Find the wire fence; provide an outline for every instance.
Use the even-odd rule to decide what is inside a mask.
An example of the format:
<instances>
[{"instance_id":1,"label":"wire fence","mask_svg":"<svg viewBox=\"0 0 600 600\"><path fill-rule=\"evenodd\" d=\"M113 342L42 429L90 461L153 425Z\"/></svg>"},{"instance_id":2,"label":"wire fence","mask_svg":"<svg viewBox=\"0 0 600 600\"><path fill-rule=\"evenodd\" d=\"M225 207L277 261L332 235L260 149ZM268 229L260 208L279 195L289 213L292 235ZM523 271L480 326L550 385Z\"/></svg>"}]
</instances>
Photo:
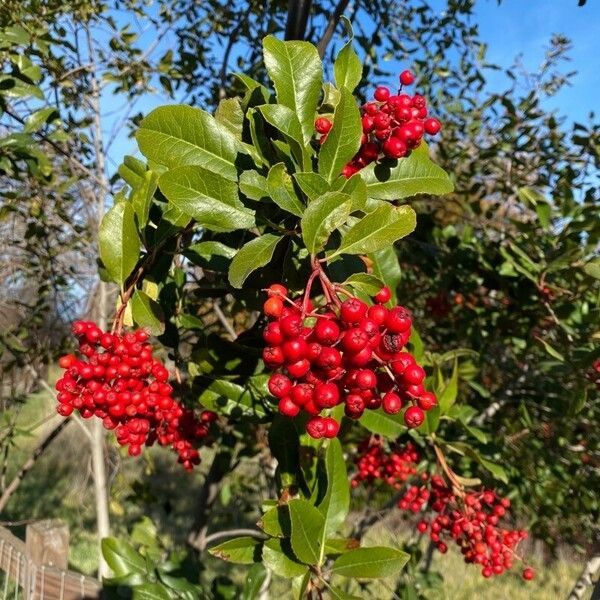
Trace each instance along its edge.
<instances>
[{"instance_id":1,"label":"wire fence","mask_svg":"<svg viewBox=\"0 0 600 600\"><path fill-rule=\"evenodd\" d=\"M55 566L61 562L66 564L68 549L64 536L59 534L65 530L64 524L53 521L43 521L29 526L26 535L27 543L13 535L8 529L0 526L0 600L98 600L103 597L100 582L82 574Z\"/></svg>"}]
</instances>

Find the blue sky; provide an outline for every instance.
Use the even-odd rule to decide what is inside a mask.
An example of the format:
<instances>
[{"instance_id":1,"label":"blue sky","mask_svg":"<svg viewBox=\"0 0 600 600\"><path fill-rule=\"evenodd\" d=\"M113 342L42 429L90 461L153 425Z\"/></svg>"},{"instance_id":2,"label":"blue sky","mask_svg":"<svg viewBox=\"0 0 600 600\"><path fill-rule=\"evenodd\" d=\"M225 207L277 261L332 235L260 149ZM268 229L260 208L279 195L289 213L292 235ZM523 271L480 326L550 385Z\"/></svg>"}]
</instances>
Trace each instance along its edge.
<instances>
[{"instance_id":1,"label":"blue sky","mask_svg":"<svg viewBox=\"0 0 600 600\"><path fill-rule=\"evenodd\" d=\"M589 0L584 7L577 7L577 0L504 0L499 6L496 0L477 0L475 10L475 21L479 26L482 40L488 44L488 60L503 67L509 67L517 55L521 55L524 67L534 70L542 61L552 33L562 33L572 40L573 47L569 54L572 60L564 69L578 71L571 85L546 102L546 109L557 110L571 121L585 122L590 111L600 112L600 0ZM111 149L108 168L112 173L124 154L136 154L135 142L126 136L126 131L122 130ZM156 106L169 101L163 97L157 96L152 98L147 98L136 108L146 113ZM494 91L502 91L507 85L505 76L491 73L488 86ZM441 11L446 4L445 0L433 0ZM103 98L104 104L114 109L109 98ZM108 129L114 122L114 117L105 120Z\"/></svg>"}]
</instances>

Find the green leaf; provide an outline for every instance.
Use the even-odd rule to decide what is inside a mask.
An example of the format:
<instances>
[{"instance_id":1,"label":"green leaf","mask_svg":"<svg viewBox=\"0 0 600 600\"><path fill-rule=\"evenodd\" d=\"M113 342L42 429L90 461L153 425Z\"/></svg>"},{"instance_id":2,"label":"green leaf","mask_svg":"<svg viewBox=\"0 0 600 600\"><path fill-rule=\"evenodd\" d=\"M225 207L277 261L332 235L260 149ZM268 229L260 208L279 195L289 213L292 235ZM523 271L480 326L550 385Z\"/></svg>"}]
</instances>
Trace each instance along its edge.
<instances>
[{"instance_id":1,"label":"green leaf","mask_svg":"<svg viewBox=\"0 0 600 600\"><path fill-rule=\"evenodd\" d=\"M406 432L406 427L401 412L394 415L387 414L381 409L374 410L366 410L358 421L370 432L378 434L388 438L394 439Z\"/></svg>"},{"instance_id":2,"label":"green leaf","mask_svg":"<svg viewBox=\"0 0 600 600\"><path fill-rule=\"evenodd\" d=\"M352 207L352 202L349 195L338 192L328 192L328 193L312 201L305 210L301 220L302 236L307 248L311 254L317 254L324 248L331 233L344 224L349 217Z\"/></svg>"},{"instance_id":3,"label":"green leaf","mask_svg":"<svg viewBox=\"0 0 600 600\"><path fill-rule=\"evenodd\" d=\"M158 183L162 192L172 205L193 218L204 227L211 230L221 232L248 228L254 226L254 212L243 205L238 196L237 183L229 180L216 172L212 172L199 166L185 166L169 170L161 176Z\"/></svg>"},{"instance_id":4,"label":"green leaf","mask_svg":"<svg viewBox=\"0 0 600 600\"><path fill-rule=\"evenodd\" d=\"M322 563L325 525L325 519L319 510L307 501L302 499L293 499L288 504L291 523L291 544L293 552L300 561L310 565L318 565Z\"/></svg>"},{"instance_id":5,"label":"green leaf","mask_svg":"<svg viewBox=\"0 0 600 600\"><path fill-rule=\"evenodd\" d=\"M172 168L190 165L198 165L212 173L237 182L237 170L235 164L240 147L237 139L226 127L219 123L207 112L187 105L162 106L152 111L141 123L136 135L141 152L149 159Z\"/></svg>"},{"instance_id":6,"label":"green leaf","mask_svg":"<svg viewBox=\"0 0 600 600\"><path fill-rule=\"evenodd\" d=\"M237 253L231 263L229 270L229 281L232 286L236 288L240 288L248 276L255 270L266 265L271 261L277 245L283 237L272 234L265 234L246 243Z\"/></svg>"},{"instance_id":7,"label":"green leaf","mask_svg":"<svg viewBox=\"0 0 600 600\"><path fill-rule=\"evenodd\" d=\"M295 192L291 178L287 171L284 163L281 162L271 167L267 176L267 184L269 192L271 198L280 208L297 216L302 216L304 209L304 205Z\"/></svg>"},{"instance_id":8,"label":"green leaf","mask_svg":"<svg viewBox=\"0 0 600 600\"><path fill-rule=\"evenodd\" d=\"M463 442L453 442L450 444L445 444L449 449L468 456L477 462L493 475L495 478L504 483L508 483L508 476L505 469L501 466L481 456L478 451L468 444Z\"/></svg>"},{"instance_id":9,"label":"green leaf","mask_svg":"<svg viewBox=\"0 0 600 600\"><path fill-rule=\"evenodd\" d=\"M300 463L299 450L300 444L299 435L294 423L289 419L277 414L274 418L272 423L269 429L268 436L269 447L273 456L277 459L277 475L281 482L281 487L284 487L296 484L298 475L300 470Z\"/></svg>"},{"instance_id":10,"label":"green leaf","mask_svg":"<svg viewBox=\"0 0 600 600\"><path fill-rule=\"evenodd\" d=\"M438 398L438 403L442 414L446 414L456 401L458 390L458 360L455 358L452 374L450 379Z\"/></svg>"},{"instance_id":11,"label":"green leaf","mask_svg":"<svg viewBox=\"0 0 600 600\"><path fill-rule=\"evenodd\" d=\"M539 341L544 347L547 353L554 358L561 362L565 362L564 356L551 346L550 344L540 337L535 337L535 339Z\"/></svg>"},{"instance_id":12,"label":"green leaf","mask_svg":"<svg viewBox=\"0 0 600 600\"><path fill-rule=\"evenodd\" d=\"M241 140L244 120L244 113L241 107L240 100L239 98L227 98L221 100L215 112L215 118L218 122L226 127L236 138Z\"/></svg>"},{"instance_id":13,"label":"green leaf","mask_svg":"<svg viewBox=\"0 0 600 600\"><path fill-rule=\"evenodd\" d=\"M310 576L310 572L306 572L303 576L300 576L293 579L291 587L292 597L293 600L306 600L306 590L311 578Z\"/></svg>"},{"instance_id":14,"label":"green leaf","mask_svg":"<svg viewBox=\"0 0 600 600\"><path fill-rule=\"evenodd\" d=\"M347 179L344 176L334 183L342 182L342 186L338 190L348 194L352 197L353 205L353 210L360 210L364 212L370 212L372 209L366 210L367 203L367 189L366 184L359 173L356 173Z\"/></svg>"},{"instance_id":15,"label":"green leaf","mask_svg":"<svg viewBox=\"0 0 600 600\"><path fill-rule=\"evenodd\" d=\"M133 187L133 192L131 196L131 201L138 220L138 224L141 231L148 223L150 209L154 195L156 191L158 183L158 174L152 171L145 171L139 180L139 184Z\"/></svg>"},{"instance_id":16,"label":"green leaf","mask_svg":"<svg viewBox=\"0 0 600 600\"><path fill-rule=\"evenodd\" d=\"M162 584L155 583L145 583L140 585L136 585L133 589L132 600L171 600L171 596Z\"/></svg>"},{"instance_id":17,"label":"green leaf","mask_svg":"<svg viewBox=\"0 0 600 600\"><path fill-rule=\"evenodd\" d=\"M247 197L252 200L258 201L269 196L269 191L266 178L254 170L249 170L241 173L239 180L240 191Z\"/></svg>"},{"instance_id":18,"label":"green leaf","mask_svg":"<svg viewBox=\"0 0 600 600\"><path fill-rule=\"evenodd\" d=\"M151 298L144 292L136 289L131 299L131 309L134 322L139 327L146 328L154 335L161 335L165 329L165 316L160 304Z\"/></svg>"},{"instance_id":19,"label":"green leaf","mask_svg":"<svg viewBox=\"0 0 600 600\"><path fill-rule=\"evenodd\" d=\"M345 286L349 286L361 292L367 296L372 297L378 293L384 285L380 278L367 273L355 273L350 275L342 285Z\"/></svg>"},{"instance_id":20,"label":"green leaf","mask_svg":"<svg viewBox=\"0 0 600 600\"><path fill-rule=\"evenodd\" d=\"M594 259L588 263L583 266L583 269L586 274L596 279L600 279L600 259Z\"/></svg>"},{"instance_id":21,"label":"green leaf","mask_svg":"<svg viewBox=\"0 0 600 600\"><path fill-rule=\"evenodd\" d=\"M268 104L256 107L266 121L281 132L289 144L295 161L299 165L304 169L311 169L310 152L310 146L305 145L302 129L297 114L288 107L281 104Z\"/></svg>"},{"instance_id":22,"label":"green leaf","mask_svg":"<svg viewBox=\"0 0 600 600\"><path fill-rule=\"evenodd\" d=\"M264 565L260 563L256 563L248 571L242 592L240 600L256 600L260 592L262 586L267 576L267 571Z\"/></svg>"},{"instance_id":23,"label":"green leaf","mask_svg":"<svg viewBox=\"0 0 600 600\"><path fill-rule=\"evenodd\" d=\"M341 241L340 247L329 256L329 259L342 253L351 254L364 254L378 251L394 244L393 243L411 233L416 225L416 215L413 209L408 206L396 207L388 204L384 204L372 212L367 214L351 228L346 232Z\"/></svg>"},{"instance_id":24,"label":"green leaf","mask_svg":"<svg viewBox=\"0 0 600 600\"><path fill-rule=\"evenodd\" d=\"M194 264L206 269L225 272L228 271L231 260L235 255L237 251L220 242L212 241L207 241L194 244L188 247L184 252L184 256L190 260Z\"/></svg>"},{"instance_id":25,"label":"green leaf","mask_svg":"<svg viewBox=\"0 0 600 600\"><path fill-rule=\"evenodd\" d=\"M318 171L325 179L331 183L340 176L343 168L354 156L359 149L362 132L360 112L355 99L350 91L342 88L340 100L335 109L333 120L333 126L319 152Z\"/></svg>"},{"instance_id":26,"label":"green leaf","mask_svg":"<svg viewBox=\"0 0 600 600\"><path fill-rule=\"evenodd\" d=\"M260 562L260 552L261 540L248 536L244 536L229 540L223 543L209 549L209 554L226 561L238 564L250 564Z\"/></svg>"},{"instance_id":27,"label":"green leaf","mask_svg":"<svg viewBox=\"0 0 600 600\"><path fill-rule=\"evenodd\" d=\"M328 588L332 600L362 600L361 598L347 593L343 590L335 586L331 585Z\"/></svg>"},{"instance_id":28,"label":"green leaf","mask_svg":"<svg viewBox=\"0 0 600 600\"><path fill-rule=\"evenodd\" d=\"M427 144L421 143L408 157L383 163L372 163L359 172L367 184L367 191L370 198L394 200L408 197L423 193L425 194L440 195L453 192L453 184L446 172L429 158Z\"/></svg>"},{"instance_id":29,"label":"green leaf","mask_svg":"<svg viewBox=\"0 0 600 600\"><path fill-rule=\"evenodd\" d=\"M34 112L27 117L23 131L27 133L33 133L38 131L44 124L48 122L50 117L54 115L58 117L57 109L53 107L47 107Z\"/></svg>"},{"instance_id":30,"label":"green leaf","mask_svg":"<svg viewBox=\"0 0 600 600\"><path fill-rule=\"evenodd\" d=\"M339 439L333 437L326 448L325 465L327 477L327 490L325 496L317 509L322 513L325 518L325 536L328 536L335 532L343 523L349 511L350 498L349 483L347 471L341 445Z\"/></svg>"},{"instance_id":31,"label":"green leaf","mask_svg":"<svg viewBox=\"0 0 600 600\"><path fill-rule=\"evenodd\" d=\"M314 133L314 122L316 110L320 95L322 82L322 64L315 46L307 42L301 41L282 41L271 35L265 38L263 42L264 62L269 76L275 87L278 103L288 107L297 115L302 129L304 144L308 145Z\"/></svg>"},{"instance_id":32,"label":"green leaf","mask_svg":"<svg viewBox=\"0 0 600 600\"><path fill-rule=\"evenodd\" d=\"M287 505L278 505L264 513L258 523L258 526L271 537L290 537L291 533L291 523Z\"/></svg>"},{"instance_id":33,"label":"green leaf","mask_svg":"<svg viewBox=\"0 0 600 600\"><path fill-rule=\"evenodd\" d=\"M217 379L211 382L202 392L198 398L198 402L206 408L225 415L242 416L264 416L265 412L261 403L257 402L258 396L262 394L262 390L253 388L253 382L251 377L246 388L235 383L222 379Z\"/></svg>"},{"instance_id":34,"label":"green leaf","mask_svg":"<svg viewBox=\"0 0 600 600\"><path fill-rule=\"evenodd\" d=\"M273 538L264 542L262 553L262 560L266 567L273 571L275 574L285 578L291 578L303 576L307 572L308 568L306 565L302 564L295 559L289 544L289 540L282 540Z\"/></svg>"},{"instance_id":35,"label":"green leaf","mask_svg":"<svg viewBox=\"0 0 600 600\"><path fill-rule=\"evenodd\" d=\"M336 58L333 66L336 86L340 89L344 87L353 92L360 82L362 77L363 66L361 61L353 48L353 36L351 23L347 18L342 16L344 22L349 33L349 40L343 47Z\"/></svg>"},{"instance_id":36,"label":"green leaf","mask_svg":"<svg viewBox=\"0 0 600 600\"><path fill-rule=\"evenodd\" d=\"M336 559L332 568L332 574L338 575L351 578L380 578L393 576L397 576L401 570L410 558L409 554L392 548L384 547L368 547L349 551Z\"/></svg>"},{"instance_id":37,"label":"green leaf","mask_svg":"<svg viewBox=\"0 0 600 600\"><path fill-rule=\"evenodd\" d=\"M332 190L331 189L329 183L320 175L311 171L312 172L304 172L296 173L292 176L302 191L307 197L310 202Z\"/></svg>"},{"instance_id":38,"label":"green leaf","mask_svg":"<svg viewBox=\"0 0 600 600\"><path fill-rule=\"evenodd\" d=\"M360 547L360 543L358 540L349 538L330 538L325 541L324 549L326 556L334 556L339 555Z\"/></svg>"},{"instance_id":39,"label":"green leaf","mask_svg":"<svg viewBox=\"0 0 600 600\"><path fill-rule=\"evenodd\" d=\"M401 280L401 271L398 258L395 250L393 246L389 246L368 256L373 261L372 268L372 273L376 276L388 286L392 292L392 300L396 301L396 290Z\"/></svg>"},{"instance_id":40,"label":"green leaf","mask_svg":"<svg viewBox=\"0 0 600 600\"><path fill-rule=\"evenodd\" d=\"M146 561L128 542L114 538L104 538L101 543L102 554L108 565L117 577L133 573L146 574Z\"/></svg>"},{"instance_id":41,"label":"green leaf","mask_svg":"<svg viewBox=\"0 0 600 600\"><path fill-rule=\"evenodd\" d=\"M139 258L140 242L135 222L135 212L130 202L118 200L102 219L98 236L99 252L101 260L112 279L119 284L123 284L135 267Z\"/></svg>"}]
</instances>

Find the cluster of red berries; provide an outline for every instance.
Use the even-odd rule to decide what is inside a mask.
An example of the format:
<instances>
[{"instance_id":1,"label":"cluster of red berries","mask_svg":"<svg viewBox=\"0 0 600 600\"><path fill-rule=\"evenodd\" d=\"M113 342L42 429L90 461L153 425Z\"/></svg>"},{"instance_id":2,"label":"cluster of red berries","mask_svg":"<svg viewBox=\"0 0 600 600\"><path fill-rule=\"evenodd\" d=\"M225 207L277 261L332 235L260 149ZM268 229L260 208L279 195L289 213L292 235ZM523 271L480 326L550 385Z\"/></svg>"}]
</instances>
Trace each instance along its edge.
<instances>
[{"instance_id":1,"label":"cluster of red berries","mask_svg":"<svg viewBox=\"0 0 600 600\"><path fill-rule=\"evenodd\" d=\"M595 384L598 390L600 390L600 359L596 359L593 363L591 367L588 372L587 377L591 382Z\"/></svg>"},{"instance_id":2,"label":"cluster of red berries","mask_svg":"<svg viewBox=\"0 0 600 600\"><path fill-rule=\"evenodd\" d=\"M424 422L425 412L437 404L436 396L424 388L425 371L404 348L409 341L412 323L410 314L403 306L384 307L391 298L391 291L385 286L374 296L375 304L370 306L353 296L335 306L327 304L321 309L314 310L312 303L307 296L294 301L287 297L287 288L276 283L268 289L269 298L264 305L264 313L272 319L263 330L263 338L268 345L263 349L263 359L267 367L278 371L269 378L268 386L271 394L279 400L279 412L293 418L303 410L311 416L307 424L307 431L313 438L336 437L340 425L334 419L319 414L343 403L346 416L355 419L360 418L365 410L382 408L386 413L397 414L405 405L404 422L408 428L417 428Z\"/></svg>"},{"instance_id":3,"label":"cluster of red berries","mask_svg":"<svg viewBox=\"0 0 600 600\"><path fill-rule=\"evenodd\" d=\"M419 460L419 456L416 447L410 441L403 446L393 445L389 452L385 449L383 440L377 434L362 441L357 448L358 453L354 460L357 470L350 483L355 489L363 480L370 484L377 482L382 482L396 489L400 489L405 481L411 477L416 476L417 472L416 466Z\"/></svg>"},{"instance_id":4,"label":"cluster of red berries","mask_svg":"<svg viewBox=\"0 0 600 600\"><path fill-rule=\"evenodd\" d=\"M196 447L201 440L205 441L209 433L209 426L218 416L212 411L203 411L198 419L193 411L185 408L172 397L173 389L168 383L169 373L162 363L154 357L151 345L147 343L149 337L146 331L139 330L121 335L104 332L93 322L78 321L73 324L73 332L78 339L81 359L72 354L60 357L58 365L66 371L56 384L59 415L68 416L76 409L84 419L95 416L103 420L104 428L115 431L119 445L127 446L130 456L139 456L143 445L150 446L155 442L162 446L171 446L178 454L178 461L188 471L201 461Z\"/></svg>"},{"instance_id":5,"label":"cluster of red berries","mask_svg":"<svg viewBox=\"0 0 600 600\"><path fill-rule=\"evenodd\" d=\"M388 87L380 86L375 89L373 101L362 105L362 124L363 134L359 151L352 160L343 168L342 175L349 177L382 156L393 159L405 157L411 150L419 146L424 134L436 135L442 127L438 119L428 117L427 103L425 97L417 94L412 96L401 92L403 86L411 85L415 79L413 73L407 70L400 73L400 88L397 94L393 95ZM319 117L315 122L315 130L321 135L320 144L324 143L332 126L331 121L325 117Z\"/></svg>"}]
</instances>

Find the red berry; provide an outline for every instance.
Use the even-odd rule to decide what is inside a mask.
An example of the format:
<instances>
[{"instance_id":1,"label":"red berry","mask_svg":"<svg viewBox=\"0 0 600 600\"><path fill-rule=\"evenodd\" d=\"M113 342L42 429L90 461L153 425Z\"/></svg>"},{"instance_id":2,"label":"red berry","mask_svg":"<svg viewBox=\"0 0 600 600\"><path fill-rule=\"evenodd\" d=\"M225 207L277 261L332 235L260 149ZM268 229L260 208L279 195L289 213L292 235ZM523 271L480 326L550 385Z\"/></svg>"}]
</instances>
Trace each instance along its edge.
<instances>
[{"instance_id":1,"label":"red berry","mask_svg":"<svg viewBox=\"0 0 600 600\"><path fill-rule=\"evenodd\" d=\"M340 334L340 328L333 320L329 319L319 318L316 323L313 330L313 334L318 342L325 345L331 345L338 341Z\"/></svg>"},{"instance_id":2,"label":"red berry","mask_svg":"<svg viewBox=\"0 0 600 600\"><path fill-rule=\"evenodd\" d=\"M77 362L77 361L76 357L72 354L68 354L68 355L63 356L58 360L58 364L60 368L64 369L68 369L74 366Z\"/></svg>"},{"instance_id":3,"label":"red berry","mask_svg":"<svg viewBox=\"0 0 600 600\"><path fill-rule=\"evenodd\" d=\"M389 311L385 321L385 325L388 330L393 333L402 333L407 331L411 328L412 322L410 314L404 307L396 306Z\"/></svg>"},{"instance_id":4,"label":"red berry","mask_svg":"<svg viewBox=\"0 0 600 600\"><path fill-rule=\"evenodd\" d=\"M439 132L441 128L441 124L439 120L434 118L428 118L424 123L424 128L426 133L431 135L435 135Z\"/></svg>"},{"instance_id":5,"label":"red berry","mask_svg":"<svg viewBox=\"0 0 600 600\"><path fill-rule=\"evenodd\" d=\"M349 298L343 302L340 308L340 318L347 323L356 323L362 319L366 315L368 307L365 303L355 298Z\"/></svg>"},{"instance_id":6,"label":"red berry","mask_svg":"<svg viewBox=\"0 0 600 600\"><path fill-rule=\"evenodd\" d=\"M293 402L290 397L287 396L279 400L278 409L281 414L288 417L293 417L297 416L300 411L300 407Z\"/></svg>"},{"instance_id":7,"label":"red berry","mask_svg":"<svg viewBox=\"0 0 600 600\"><path fill-rule=\"evenodd\" d=\"M280 298L287 297L288 291L286 287L280 284L271 284L267 290L268 295L271 297L275 296Z\"/></svg>"},{"instance_id":8,"label":"red berry","mask_svg":"<svg viewBox=\"0 0 600 600\"><path fill-rule=\"evenodd\" d=\"M434 393L430 392L426 392L418 398L417 403L420 408L425 411L431 410L437 403L437 399Z\"/></svg>"},{"instance_id":9,"label":"red berry","mask_svg":"<svg viewBox=\"0 0 600 600\"><path fill-rule=\"evenodd\" d=\"M331 130L332 126L332 122L328 118L324 117L318 117L315 122L315 130L320 134L327 134Z\"/></svg>"},{"instance_id":10,"label":"red berry","mask_svg":"<svg viewBox=\"0 0 600 600\"><path fill-rule=\"evenodd\" d=\"M374 297L375 302L382 304L387 303L391 299L392 295L390 288L384 285Z\"/></svg>"},{"instance_id":11,"label":"red berry","mask_svg":"<svg viewBox=\"0 0 600 600\"><path fill-rule=\"evenodd\" d=\"M268 382L268 388L272 395L278 398L282 398L285 396L289 395L292 388L292 383L289 378L282 374L273 374L270 378Z\"/></svg>"},{"instance_id":12,"label":"red berry","mask_svg":"<svg viewBox=\"0 0 600 600\"><path fill-rule=\"evenodd\" d=\"M303 359L288 365L286 368L288 372L293 378L298 379L304 376L310 369L310 365L309 360Z\"/></svg>"},{"instance_id":13,"label":"red berry","mask_svg":"<svg viewBox=\"0 0 600 600\"><path fill-rule=\"evenodd\" d=\"M325 437L332 438L336 437L339 431L340 426L338 422L334 419L330 417L324 418L325 426Z\"/></svg>"},{"instance_id":14,"label":"red berry","mask_svg":"<svg viewBox=\"0 0 600 600\"><path fill-rule=\"evenodd\" d=\"M319 439L325 436L327 431L327 424L326 419L318 416L310 418L306 425L306 429L308 434L315 439Z\"/></svg>"},{"instance_id":15,"label":"red berry","mask_svg":"<svg viewBox=\"0 0 600 600\"><path fill-rule=\"evenodd\" d=\"M340 352L335 348L327 347L323 347L316 361L317 365L320 367L330 369L335 369L341 365L342 359Z\"/></svg>"},{"instance_id":16,"label":"red berry","mask_svg":"<svg viewBox=\"0 0 600 600\"><path fill-rule=\"evenodd\" d=\"M323 409L326 408L332 408L339 403L340 396L338 387L333 383L324 383L315 386L314 391L314 401L317 406Z\"/></svg>"},{"instance_id":17,"label":"red berry","mask_svg":"<svg viewBox=\"0 0 600 600\"><path fill-rule=\"evenodd\" d=\"M363 370L359 371L356 377L356 382L358 387L364 390L371 389L375 387L377 383L377 378L372 370L368 369Z\"/></svg>"},{"instance_id":18,"label":"red berry","mask_svg":"<svg viewBox=\"0 0 600 600\"><path fill-rule=\"evenodd\" d=\"M306 383L301 383L293 387L291 391L291 397L295 404L299 406L304 406L313 399L313 388L310 384Z\"/></svg>"},{"instance_id":19,"label":"red berry","mask_svg":"<svg viewBox=\"0 0 600 600\"><path fill-rule=\"evenodd\" d=\"M287 341L283 343L282 348L286 361L290 363L296 362L304 358L307 354L308 346L305 340L301 338L295 338Z\"/></svg>"},{"instance_id":20,"label":"red berry","mask_svg":"<svg viewBox=\"0 0 600 600\"><path fill-rule=\"evenodd\" d=\"M264 341L270 345L275 346L282 344L284 340L283 334L282 334L279 322L275 321L268 323L263 332L263 337Z\"/></svg>"},{"instance_id":21,"label":"red berry","mask_svg":"<svg viewBox=\"0 0 600 600\"><path fill-rule=\"evenodd\" d=\"M420 407L414 406L410 406L406 411L404 415L404 422L408 428L416 428L420 426L423 422L425 417L424 413Z\"/></svg>"},{"instance_id":22,"label":"red berry","mask_svg":"<svg viewBox=\"0 0 600 600\"><path fill-rule=\"evenodd\" d=\"M369 341L369 337L365 331L357 327L355 327L346 331L341 341L342 348L348 352L353 353L358 353L366 347Z\"/></svg>"},{"instance_id":23,"label":"red berry","mask_svg":"<svg viewBox=\"0 0 600 600\"><path fill-rule=\"evenodd\" d=\"M389 88L382 86L378 87L377 87L374 93L374 97L377 101L382 102L383 102L387 101L390 97L390 92Z\"/></svg>"},{"instance_id":24,"label":"red berry","mask_svg":"<svg viewBox=\"0 0 600 600\"><path fill-rule=\"evenodd\" d=\"M264 314L270 317L277 318L281 316L284 306L282 300L278 297L271 297L266 300L263 306L263 310Z\"/></svg>"},{"instance_id":25,"label":"red berry","mask_svg":"<svg viewBox=\"0 0 600 600\"><path fill-rule=\"evenodd\" d=\"M362 126L363 132L368 133L370 133L374 128L374 122L372 117L368 115L364 115L361 120L362 122Z\"/></svg>"},{"instance_id":26,"label":"red berry","mask_svg":"<svg viewBox=\"0 0 600 600\"><path fill-rule=\"evenodd\" d=\"M385 307L378 305L370 306L367 313L369 319L373 320L376 324L381 325L385 322L388 312L388 311Z\"/></svg>"},{"instance_id":27,"label":"red berry","mask_svg":"<svg viewBox=\"0 0 600 600\"><path fill-rule=\"evenodd\" d=\"M281 331L286 338L295 338L301 335L303 331L303 320L299 315L295 314L291 314L281 318L280 323L280 327Z\"/></svg>"},{"instance_id":28,"label":"red berry","mask_svg":"<svg viewBox=\"0 0 600 600\"><path fill-rule=\"evenodd\" d=\"M283 351L280 347L267 347L263 349L262 356L263 360L268 367L274 368L282 365L285 359Z\"/></svg>"},{"instance_id":29,"label":"red berry","mask_svg":"<svg viewBox=\"0 0 600 600\"><path fill-rule=\"evenodd\" d=\"M400 397L396 393L392 392L387 392L383 397L382 402L382 406L385 413L392 414L396 414L401 410L402 406L402 401Z\"/></svg>"},{"instance_id":30,"label":"red berry","mask_svg":"<svg viewBox=\"0 0 600 600\"><path fill-rule=\"evenodd\" d=\"M407 151L407 146L405 142L397 137L391 137L387 139L383 145L383 152L388 158L397 159L401 158L406 155Z\"/></svg>"},{"instance_id":31,"label":"red berry","mask_svg":"<svg viewBox=\"0 0 600 600\"><path fill-rule=\"evenodd\" d=\"M416 364L414 364L407 367L403 374L403 378L406 383L410 385L417 385L421 384L425 377L425 372L423 368Z\"/></svg>"},{"instance_id":32,"label":"red berry","mask_svg":"<svg viewBox=\"0 0 600 600\"><path fill-rule=\"evenodd\" d=\"M402 72L401 73L399 77L401 85L406 85L406 86L410 85L414 82L415 78L414 74L410 70L406 70Z\"/></svg>"}]
</instances>

